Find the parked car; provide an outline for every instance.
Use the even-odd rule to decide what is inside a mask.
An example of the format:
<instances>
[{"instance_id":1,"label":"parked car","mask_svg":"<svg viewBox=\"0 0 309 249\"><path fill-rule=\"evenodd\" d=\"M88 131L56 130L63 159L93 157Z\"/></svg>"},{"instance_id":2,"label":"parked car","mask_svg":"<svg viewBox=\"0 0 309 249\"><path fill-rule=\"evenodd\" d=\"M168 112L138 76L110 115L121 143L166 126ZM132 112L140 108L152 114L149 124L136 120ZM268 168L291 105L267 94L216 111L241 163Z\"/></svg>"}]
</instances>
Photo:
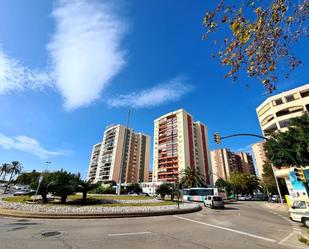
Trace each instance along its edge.
<instances>
[{"instance_id":1,"label":"parked car","mask_svg":"<svg viewBox=\"0 0 309 249\"><path fill-rule=\"evenodd\" d=\"M221 196L208 196L205 198L204 205L205 207L214 208L224 208L224 202Z\"/></svg>"},{"instance_id":2,"label":"parked car","mask_svg":"<svg viewBox=\"0 0 309 249\"><path fill-rule=\"evenodd\" d=\"M308 199L296 199L292 204L291 208L289 209L290 219L293 221L297 222L301 222L307 227L309 227L309 208Z\"/></svg>"},{"instance_id":3,"label":"parked car","mask_svg":"<svg viewBox=\"0 0 309 249\"><path fill-rule=\"evenodd\" d=\"M278 203L280 202L279 197L279 195L272 195L270 199L272 203L273 202Z\"/></svg>"},{"instance_id":4,"label":"parked car","mask_svg":"<svg viewBox=\"0 0 309 249\"><path fill-rule=\"evenodd\" d=\"M21 186L15 185L12 187L17 190L20 190L21 188Z\"/></svg>"},{"instance_id":5,"label":"parked car","mask_svg":"<svg viewBox=\"0 0 309 249\"><path fill-rule=\"evenodd\" d=\"M13 194L15 196L21 196L30 195L34 195L35 194L35 190L20 190L22 191L18 191Z\"/></svg>"},{"instance_id":6,"label":"parked car","mask_svg":"<svg viewBox=\"0 0 309 249\"><path fill-rule=\"evenodd\" d=\"M2 183L1 185L2 187L6 187L8 183Z\"/></svg>"},{"instance_id":7,"label":"parked car","mask_svg":"<svg viewBox=\"0 0 309 249\"><path fill-rule=\"evenodd\" d=\"M243 201L247 200L246 199L246 196L242 195L240 196L238 196L238 200Z\"/></svg>"}]
</instances>

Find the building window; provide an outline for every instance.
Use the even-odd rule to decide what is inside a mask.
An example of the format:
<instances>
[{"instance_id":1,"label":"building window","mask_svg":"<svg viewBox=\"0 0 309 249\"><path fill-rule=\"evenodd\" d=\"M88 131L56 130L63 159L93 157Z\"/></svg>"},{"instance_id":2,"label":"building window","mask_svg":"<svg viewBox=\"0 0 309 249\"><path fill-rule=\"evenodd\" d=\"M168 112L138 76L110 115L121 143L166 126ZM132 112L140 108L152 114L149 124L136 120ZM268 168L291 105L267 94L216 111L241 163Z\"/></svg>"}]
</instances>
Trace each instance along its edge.
<instances>
[{"instance_id":1,"label":"building window","mask_svg":"<svg viewBox=\"0 0 309 249\"><path fill-rule=\"evenodd\" d=\"M281 110L275 114L277 115L275 116L279 117L294 113L298 112L303 111L303 107L301 106L295 106Z\"/></svg>"},{"instance_id":2,"label":"building window","mask_svg":"<svg viewBox=\"0 0 309 249\"><path fill-rule=\"evenodd\" d=\"M273 101L273 105L275 106L283 104L283 102L282 98L279 98Z\"/></svg>"},{"instance_id":3,"label":"building window","mask_svg":"<svg viewBox=\"0 0 309 249\"><path fill-rule=\"evenodd\" d=\"M277 124L275 123L273 124L266 129L264 131L265 134L267 134L276 130L278 130Z\"/></svg>"},{"instance_id":4,"label":"building window","mask_svg":"<svg viewBox=\"0 0 309 249\"><path fill-rule=\"evenodd\" d=\"M262 120L261 125L264 126L265 125L274 119L274 115L270 115L268 116Z\"/></svg>"},{"instance_id":5,"label":"building window","mask_svg":"<svg viewBox=\"0 0 309 249\"><path fill-rule=\"evenodd\" d=\"M258 116L261 116L271 108L269 103L267 104L261 108L258 112Z\"/></svg>"},{"instance_id":6,"label":"building window","mask_svg":"<svg viewBox=\"0 0 309 249\"><path fill-rule=\"evenodd\" d=\"M288 95L285 97L286 101L286 102L290 102L295 100L299 98L297 95L298 94L290 94L292 95Z\"/></svg>"},{"instance_id":7,"label":"building window","mask_svg":"<svg viewBox=\"0 0 309 249\"><path fill-rule=\"evenodd\" d=\"M301 92L300 94L302 98L308 97L309 95L309 89L306 90Z\"/></svg>"},{"instance_id":8,"label":"building window","mask_svg":"<svg viewBox=\"0 0 309 249\"><path fill-rule=\"evenodd\" d=\"M285 128L289 126L290 126L291 122L291 121L292 120L289 119L285 120L279 121L280 128Z\"/></svg>"}]
</instances>

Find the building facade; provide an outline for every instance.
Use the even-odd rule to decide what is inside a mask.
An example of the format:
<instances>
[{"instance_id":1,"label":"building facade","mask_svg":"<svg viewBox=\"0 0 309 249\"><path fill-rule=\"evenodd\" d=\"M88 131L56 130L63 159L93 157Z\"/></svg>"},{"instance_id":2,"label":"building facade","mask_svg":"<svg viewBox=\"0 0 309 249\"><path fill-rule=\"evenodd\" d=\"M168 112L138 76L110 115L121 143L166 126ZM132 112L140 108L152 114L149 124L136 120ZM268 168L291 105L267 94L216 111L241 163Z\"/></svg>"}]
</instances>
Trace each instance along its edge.
<instances>
[{"instance_id":1,"label":"building facade","mask_svg":"<svg viewBox=\"0 0 309 249\"><path fill-rule=\"evenodd\" d=\"M154 121L154 139L153 162L153 182L174 182L178 178L180 173L187 167L195 167L205 177L205 181L208 185L212 184L210 176L210 156L209 152L207 127L200 122L194 122L192 116L184 110L182 109L163 115Z\"/></svg>"},{"instance_id":2,"label":"building facade","mask_svg":"<svg viewBox=\"0 0 309 249\"><path fill-rule=\"evenodd\" d=\"M255 159L257 171L257 174L261 179L264 172L263 167L263 166L268 159L264 148L265 141L261 141L256 143L251 146L252 148L253 154Z\"/></svg>"},{"instance_id":3,"label":"building facade","mask_svg":"<svg viewBox=\"0 0 309 249\"><path fill-rule=\"evenodd\" d=\"M232 172L242 172L242 173L255 175L254 166L252 156L248 153L244 152L232 153L229 149L224 148L218 149L210 151L211 158L212 172L213 182L215 183L219 177L220 178L227 180Z\"/></svg>"},{"instance_id":4,"label":"building facade","mask_svg":"<svg viewBox=\"0 0 309 249\"><path fill-rule=\"evenodd\" d=\"M291 118L297 117L309 112L309 84L287 91L281 93L268 98L259 106L258 106L256 110L258 118L263 134L267 136L268 133L276 130L285 131L290 124Z\"/></svg>"},{"instance_id":5,"label":"building facade","mask_svg":"<svg viewBox=\"0 0 309 249\"><path fill-rule=\"evenodd\" d=\"M148 180L149 172L150 146L150 136L141 133L137 133L132 130L121 125L113 125L108 127L107 127L104 133L103 139L101 143L94 145L91 157L88 173L88 179L101 183L112 181L118 182L121 174L122 183L133 183L144 182Z\"/></svg>"},{"instance_id":6,"label":"building facade","mask_svg":"<svg viewBox=\"0 0 309 249\"><path fill-rule=\"evenodd\" d=\"M235 154L240 158L240 164L241 172L245 173L246 174L252 175L256 175L256 174L255 170L252 156L249 153L245 152L239 152Z\"/></svg>"}]
</instances>

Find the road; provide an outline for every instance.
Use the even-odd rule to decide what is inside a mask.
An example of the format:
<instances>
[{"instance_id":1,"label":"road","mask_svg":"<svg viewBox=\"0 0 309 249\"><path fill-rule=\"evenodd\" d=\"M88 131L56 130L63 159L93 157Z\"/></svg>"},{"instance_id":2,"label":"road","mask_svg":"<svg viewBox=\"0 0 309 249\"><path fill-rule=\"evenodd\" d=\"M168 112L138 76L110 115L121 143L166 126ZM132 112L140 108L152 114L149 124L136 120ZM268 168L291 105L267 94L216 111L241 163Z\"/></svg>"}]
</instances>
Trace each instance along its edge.
<instances>
[{"instance_id":1,"label":"road","mask_svg":"<svg viewBox=\"0 0 309 249\"><path fill-rule=\"evenodd\" d=\"M199 212L190 214L154 217L90 220L52 220L26 219L0 218L0 248L11 249L21 248L26 249L54 249L58 248L95 249L119 249L130 248L134 249L143 248L149 249L156 248L169 249L174 248L183 249L203 248L220 249L232 249L279 248L303 248L297 240L297 232L301 230L301 225L291 223L284 213L280 213L265 207L264 203L254 202L240 202L229 206L224 210L213 210L206 208Z\"/></svg>"}]
</instances>

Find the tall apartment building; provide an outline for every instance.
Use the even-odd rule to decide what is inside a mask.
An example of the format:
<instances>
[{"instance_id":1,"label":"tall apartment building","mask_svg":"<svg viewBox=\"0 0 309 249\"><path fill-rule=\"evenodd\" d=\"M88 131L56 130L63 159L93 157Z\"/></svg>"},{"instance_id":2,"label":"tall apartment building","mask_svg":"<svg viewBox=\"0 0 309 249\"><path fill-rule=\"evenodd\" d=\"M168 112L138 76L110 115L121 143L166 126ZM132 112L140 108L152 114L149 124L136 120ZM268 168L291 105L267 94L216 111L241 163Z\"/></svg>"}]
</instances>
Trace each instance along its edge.
<instances>
[{"instance_id":1,"label":"tall apartment building","mask_svg":"<svg viewBox=\"0 0 309 249\"><path fill-rule=\"evenodd\" d=\"M119 181L120 177L121 163L122 165L122 172L121 176L122 182L129 183L133 183L144 182L148 180L149 172L150 146L150 136L141 133L137 133L132 130L121 125L114 125L106 128L102 142L98 144L94 145L90 161L88 173L88 179L102 183L110 181Z\"/></svg>"},{"instance_id":2,"label":"tall apartment building","mask_svg":"<svg viewBox=\"0 0 309 249\"><path fill-rule=\"evenodd\" d=\"M309 84L287 91L281 93L268 98L259 106L258 106L256 110L261 129L264 135L267 135L267 133L276 130L285 131L290 124L290 120L295 117L303 115L305 112L309 113Z\"/></svg>"},{"instance_id":3,"label":"tall apartment building","mask_svg":"<svg viewBox=\"0 0 309 249\"><path fill-rule=\"evenodd\" d=\"M200 122L194 122L192 116L184 110L182 109L165 114L154 121L154 140L153 163L153 182L173 182L185 168L190 167L198 168L201 174L205 176L205 182L210 185L212 184L210 176L210 159L208 143L207 127Z\"/></svg>"},{"instance_id":4,"label":"tall apartment building","mask_svg":"<svg viewBox=\"0 0 309 249\"><path fill-rule=\"evenodd\" d=\"M247 174L255 174L253 161L251 155L245 152L234 153L227 149L223 148L224 149L218 149L210 151L212 166L212 172L213 182L215 183L219 177L220 178L227 180L232 172L241 172Z\"/></svg>"},{"instance_id":5,"label":"tall apartment building","mask_svg":"<svg viewBox=\"0 0 309 249\"><path fill-rule=\"evenodd\" d=\"M239 152L235 154L238 156L239 156L240 160L241 173L242 172L246 174L256 175L256 173L254 167L253 159L251 155L249 153L245 152Z\"/></svg>"},{"instance_id":6,"label":"tall apartment building","mask_svg":"<svg viewBox=\"0 0 309 249\"><path fill-rule=\"evenodd\" d=\"M264 147L265 141L261 141L256 143L251 146L252 148L253 153L255 160L258 173L257 175L261 178L262 178L263 172L264 174L263 167L264 163L268 160L266 153L264 149Z\"/></svg>"}]
</instances>

